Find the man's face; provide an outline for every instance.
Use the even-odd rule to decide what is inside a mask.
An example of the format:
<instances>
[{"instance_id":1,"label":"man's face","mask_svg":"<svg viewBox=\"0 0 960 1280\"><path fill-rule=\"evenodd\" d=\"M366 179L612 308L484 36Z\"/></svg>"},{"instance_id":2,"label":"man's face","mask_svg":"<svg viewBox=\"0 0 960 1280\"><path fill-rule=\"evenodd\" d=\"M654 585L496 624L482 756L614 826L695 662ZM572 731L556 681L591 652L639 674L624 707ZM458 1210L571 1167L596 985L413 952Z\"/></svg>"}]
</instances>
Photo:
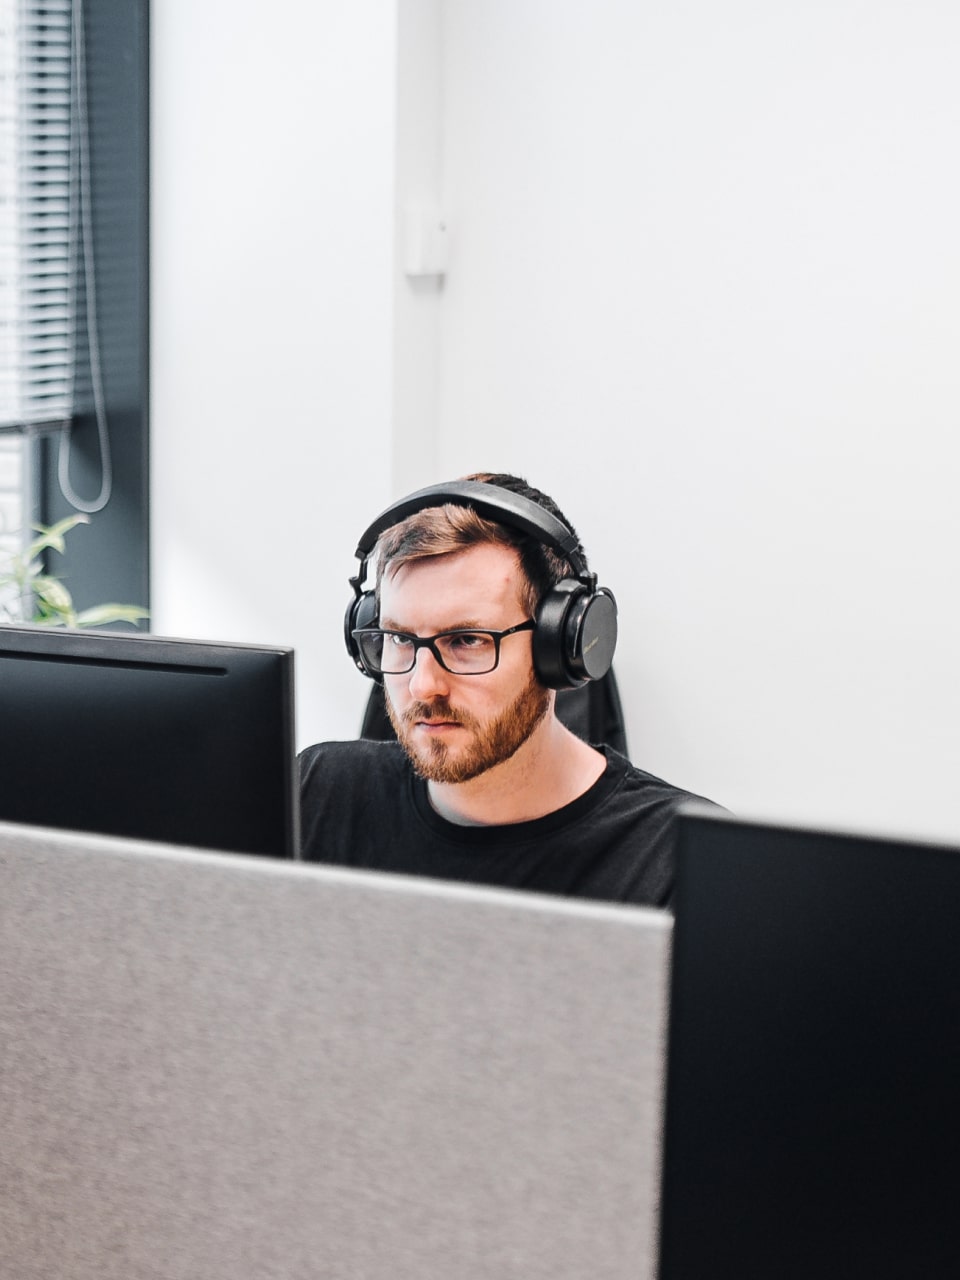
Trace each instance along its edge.
<instances>
[{"instance_id":1,"label":"man's face","mask_svg":"<svg viewBox=\"0 0 960 1280\"><path fill-rule=\"evenodd\" d=\"M431 651L420 648L413 672L384 677L388 713L400 741L420 775L433 782L456 783L470 780L512 756L531 734L550 707L550 692L537 682L533 672L531 632L519 632L502 640L499 667L484 675L453 675L442 668ZM385 576L381 585L380 626L424 637L464 627L502 631L528 619L520 598L521 571L517 554L510 548L481 543L457 553L427 558L402 566L393 577Z\"/></svg>"}]
</instances>

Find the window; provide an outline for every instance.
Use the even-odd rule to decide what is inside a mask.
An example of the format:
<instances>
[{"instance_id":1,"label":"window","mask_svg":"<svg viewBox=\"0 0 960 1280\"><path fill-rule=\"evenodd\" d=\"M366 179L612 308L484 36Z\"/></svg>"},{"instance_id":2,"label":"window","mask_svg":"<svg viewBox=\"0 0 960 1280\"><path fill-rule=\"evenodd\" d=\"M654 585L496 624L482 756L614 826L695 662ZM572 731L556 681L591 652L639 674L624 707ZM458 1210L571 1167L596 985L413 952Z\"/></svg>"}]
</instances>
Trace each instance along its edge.
<instances>
[{"instance_id":1,"label":"window","mask_svg":"<svg viewBox=\"0 0 960 1280\"><path fill-rule=\"evenodd\" d=\"M75 280L79 269L80 209L80 121L77 109L70 0L0 0L0 118L3 122L0 155L0 372L0 430L60 426L72 416L73 383L78 337Z\"/></svg>"},{"instance_id":2,"label":"window","mask_svg":"<svg viewBox=\"0 0 960 1280\"><path fill-rule=\"evenodd\" d=\"M95 512L91 525L71 535L65 570L79 607L110 597L148 605L147 274L148 0L0 0L0 525L0 537L10 537L15 524L50 523L75 510Z\"/></svg>"}]
</instances>

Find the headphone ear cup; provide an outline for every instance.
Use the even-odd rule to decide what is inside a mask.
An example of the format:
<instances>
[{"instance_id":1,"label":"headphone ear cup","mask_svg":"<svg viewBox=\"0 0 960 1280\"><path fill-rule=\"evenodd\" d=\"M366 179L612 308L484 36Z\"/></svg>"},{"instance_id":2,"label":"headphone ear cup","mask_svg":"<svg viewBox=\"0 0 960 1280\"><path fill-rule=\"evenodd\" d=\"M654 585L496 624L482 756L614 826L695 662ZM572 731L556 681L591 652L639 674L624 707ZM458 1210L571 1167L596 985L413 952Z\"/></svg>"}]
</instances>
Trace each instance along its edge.
<instances>
[{"instance_id":1,"label":"headphone ear cup","mask_svg":"<svg viewBox=\"0 0 960 1280\"><path fill-rule=\"evenodd\" d=\"M618 637L618 612L615 599L609 590L601 588L587 594L576 602L576 609L568 613L565 655L569 671L580 680L598 680L610 671Z\"/></svg>"},{"instance_id":2,"label":"headphone ear cup","mask_svg":"<svg viewBox=\"0 0 960 1280\"><path fill-rule=\"evenodd\" d=\"M370 671L365 664L358 646L352 634L354 630L377 625L378 611L375 590L360 593L348 606L344 623L346 647L355 664L364 674L378 682L382 682L382 676L378 673Z\"/></svg>"},{"instance_id":3,"label":"headphone ear cup","mask_svg":"<svg viewBox=\"0 0 960 1280\"><path fill-rule=\"evenodd\" d=\"M595 591L579 579L565 578L555 585L542 601L538 613L533 645L534 665L537 676L544 685L554 689L577 688L591 680L599 679L610 669L617 641L617 607L613 595L605 587Z\"/></svg>"},{"instance_id":4,"label":"headphone ear cup","mask_svg":"<svg viewBox=\"0 0 960 1280\"><path fill-rule=\"evenodd\" d=\"M533 642L534 669L539 679L547 688L560 689L577 687L585 682L581 679L571 679L564 656L567 617L578 598L588 591L587 587L576 578L565 578L556 584L542 599L538 610Z\"/></svg>"}]
</instances>

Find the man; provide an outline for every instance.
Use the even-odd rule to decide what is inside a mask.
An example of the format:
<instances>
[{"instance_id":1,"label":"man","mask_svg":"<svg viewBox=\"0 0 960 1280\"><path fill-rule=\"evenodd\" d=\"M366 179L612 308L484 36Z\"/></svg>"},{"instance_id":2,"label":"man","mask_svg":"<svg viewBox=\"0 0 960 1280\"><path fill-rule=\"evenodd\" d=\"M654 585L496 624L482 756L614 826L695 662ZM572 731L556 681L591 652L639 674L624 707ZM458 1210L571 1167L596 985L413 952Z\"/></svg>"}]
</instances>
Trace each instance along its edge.
<instances>
[{"instance_id":1,"label":"man","mask_svg":"<svg viewBox=\"0 0 960 1280\"><path fill-rule=\"evenodd\" d=\"M692 796L636 768L610 748L598 749L575 736L555 715L555 688L604 673L616 640L616 610L610 593L596 586L575 533L552 499L514 476L482 474L405 499L376 542L377 582L375 594L361 591L369 550L361 539L362 570L353 581L358 599L348 615L348 644L360 668L383 682L387 708L398 742L319 743L301 755L301 806L304 859L358 867L652 906L668 905L673 883L672 827L677 805Z\"/></svg>"}]
</instances>

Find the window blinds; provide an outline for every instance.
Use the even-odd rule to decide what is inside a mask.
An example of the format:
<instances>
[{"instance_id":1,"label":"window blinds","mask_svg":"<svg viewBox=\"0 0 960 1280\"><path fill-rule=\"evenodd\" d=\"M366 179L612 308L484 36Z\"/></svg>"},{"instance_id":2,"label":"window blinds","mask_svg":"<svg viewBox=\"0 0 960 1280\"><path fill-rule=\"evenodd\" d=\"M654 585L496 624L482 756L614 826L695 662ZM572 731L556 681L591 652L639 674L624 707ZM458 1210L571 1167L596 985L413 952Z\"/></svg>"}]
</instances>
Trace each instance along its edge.
<instances>
[{"instance_id":1,"label":"window blinds","mask_svg":"<svg viewBox=\"0 0 960 1280\"><path fill-rule=\"evenodd\" d=\"M112 493L112 466L99 350L93 242L83 0L0 0L0 205L0 432L61 428L57 475L62 493L75 509L92 514L103 509ZM71 443L81 371L94 408L101 467L101 489L96 499L86 500L74 491L70 477Z\"/></svg>"},{"instance_id":2,"label":"window blinds","mask_svg":"<svg viewBox=\"0 0 960 1280\"><path fill-rule=\"evenodd\" d=\"M67 423L72 415L77 342L76 296L79 253L79 158L76 131L71 0L0 0L0 431L42 429Z\"/></svg>"}]
</instances>

